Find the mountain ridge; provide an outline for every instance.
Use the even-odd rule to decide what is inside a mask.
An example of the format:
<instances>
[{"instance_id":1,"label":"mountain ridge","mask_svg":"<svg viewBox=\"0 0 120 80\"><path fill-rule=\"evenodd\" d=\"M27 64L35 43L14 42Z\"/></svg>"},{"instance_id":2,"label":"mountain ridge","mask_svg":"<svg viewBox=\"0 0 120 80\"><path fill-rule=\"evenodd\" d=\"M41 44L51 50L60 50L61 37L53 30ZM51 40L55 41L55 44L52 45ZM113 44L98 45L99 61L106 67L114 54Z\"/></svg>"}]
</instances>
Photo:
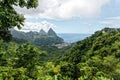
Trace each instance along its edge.
<instances>
[{"instance_id":1,"label":"mountain ridge","mask_svg":"<svg viewBox=\"0 0 120 80\"><path fill-rule=\"evenodd\" d=\"M50 36L57 36L57 33L56 35L55 30L54 32L52 28L51 28L49 29L47 34Z\"/></svg>"},{"instance_id":2,"label":"mountain ridge","mask_svg":"<svg viewBox=\"0 0 120 80\"><path fill-rule=\"evenodd\" d=\"M64 40L60 37L56 35L58 34L54 33L56 32L51 29L50 28L50 32L49 30L47 34L42 28L40 31L41 32L35 32L31 31L26 33L24 32L13 30L11 30L11 34L12 34L14 39L16 40L18 40L14 38L23 39L36 45L40 45L38 46L43 45L51 45L55 44L53 45L58 44L64 43Z\"/></svg>"},{"instance_id":3,"label":"mountain ridge","mask_svg":"<svg viewBox=\"0 0 120 80\"><path fill-rule=\"evenodd\" d=\"M47 34L42 28L39 32L40 35L47 35Z\"/></svg>"}]
</instances>

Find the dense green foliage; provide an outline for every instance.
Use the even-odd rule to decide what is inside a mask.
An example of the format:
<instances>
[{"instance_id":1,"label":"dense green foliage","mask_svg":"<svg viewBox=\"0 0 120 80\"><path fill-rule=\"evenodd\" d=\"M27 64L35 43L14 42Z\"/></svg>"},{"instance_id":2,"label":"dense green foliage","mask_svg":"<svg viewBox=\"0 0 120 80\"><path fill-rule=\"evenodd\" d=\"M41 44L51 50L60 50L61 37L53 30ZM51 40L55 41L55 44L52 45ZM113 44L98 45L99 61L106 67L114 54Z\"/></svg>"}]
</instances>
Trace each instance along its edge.
<instances>
[{"instance_id":1,"label":"dense green foliage","mask_svg":"<svg viewBox=\"0 0 120 80\"><path fill-rule=\"evenodd\" d=\"M43 57L47 55L48 54L44 51L39 50L38 48L30 44L31 43L17 44L12 42L8 43L6 43L0 40L0 80L57 80L57 78L62 79L62 75L59 73L60 69L60 65L56 65L52 62L44 62L44 61ZM65 79L67 80L67 78Z\"/></svg>"},{"instance_id":2,"label":"dense green foliage","mask_svg":"<svg viewBox=\"0 0 120 80\"><path fill-rule=\"evenodd\" d=\"M25 19L23 16L23 15L18 14L14 8L14 6L18 6L22 8L25 7L29 8L33 8L37 7L38 4L38 0L0 0L0 38L1 38L5 41L9 41L11 39L11 35L9 29L15 27L15 26L18 27L19 30L21 28L21 24L22 26Z\"/></svg>"},{"instance_id":3,"label":"dense green foliage","mask_svg":"<svg viewBox=\"0 0 120 80\"><path fill-rule=\"evenodd\" d=\"M19 30L21 27L25 19L23 15L18 14L14 8L16 6L18 6L22 8L25 7L29 9L30 8L36 8L38 4L38 0L0 0L0 80L120 80L120 29L108 28L106 28L100 31L95 32L93 35L83 40L78 42L72 47L70 51L66 52L70 47L63 48L59 49L56 47L50 45L62 43L63 39L56 37L57 36L51 29L49 33L49 37L48 35L41 36L37 34L34 36L32 32L26 34L26 35L22 34L18 37L22 36L25 38L21 39L13 38L13 42L8 42L10 41L12 36L9 30L10 28L14 28L16 26ZM24 43L28 41L28 39L29 41L38 46L35 46L29 43ZM54 37L50 35L54 35L56 36ZM66 53L63 56L62 53Z\"/></svg>"},{"instance_id":4,"label":"dense green foliage","mask_svg":"<svg viewBox=\"0 0 120 80\"><path fill-rule=\"evenodd\" d=\"M41 57L44 58L45 63L47 61L59 62L60 60L58 59L62 59L61 58L64 54L64 53L69 51L72 45L68 46L62 48L58 48L55 46L38 46L39 49L47 52L48 53L45 57Z\"/></svg>"},{"instance_id":5,"label":"dense green foliage","mask_svg":"<svg viewBox=\"0 0 120 80\"><path fill-rule=\"evenodd\" d=\"M104 30L98 31L90 37L87 38L83 40L76 43L76 45L72 48L70 52L65 55L62 59L64 60L62 61L66 61L72 65L76 65L77 68L73 70L77 70L75 75L78 74L80 74L79 77L75 77L77 78L81 78L87 80L99 80L96 78L100 78L102 77L107 79L120 80L120 48L120 29L109 28L105 28ZM79 68L79 70L76 69ZM79 71L80 69L80 73Z\"/></svg>"},{"instance_id":6,"label":"dense green foliage","mask_svg":"<svg viewBox=\"0 0 120 80\"><path fill-rule=\"evenodd\" d=\"M8 43L6 43L1 40L0 41L0 80L120 80L120 33L120 29L109 28L105 28L105 29L96 32L91 36L83 40L78 42L72 47L70 51L67 51L71 48L69 47L58 49L57 47L53 46L36 46L32 45L29 43L17 44L12 42ZM64 52L64 55L60 54Z\"/></svg>"},{"instance_id":7,"label":"dense green foliage","mask_svg":"<svg viewBox=\"0 0 120 80\"><path fill-rule=\"evenodd\" d=\"M40 58L38 57L43 56L47 53L43 51L41 51L37 48L34 46L29 44L29 43L18 45L14 43L5 43L2 41L0 41L0 80L11 80L16 79L14 80L30 79L37 79L38 77L38 71L37 66L38 68L41 64L42 66L41 62Z\"/></svg>"}]
</instances>

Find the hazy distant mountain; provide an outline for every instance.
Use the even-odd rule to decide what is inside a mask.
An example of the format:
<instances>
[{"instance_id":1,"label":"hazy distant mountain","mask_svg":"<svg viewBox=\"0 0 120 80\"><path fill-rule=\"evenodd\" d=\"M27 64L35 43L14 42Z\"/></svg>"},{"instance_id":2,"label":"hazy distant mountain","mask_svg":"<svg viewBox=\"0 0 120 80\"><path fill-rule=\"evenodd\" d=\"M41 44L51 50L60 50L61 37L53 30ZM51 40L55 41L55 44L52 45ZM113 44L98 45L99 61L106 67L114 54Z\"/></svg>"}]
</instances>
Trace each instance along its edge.
<instances>
[{"instance_id":1,"label":"hazy distant mountain","mask_svg":"<svg viewBox=\"0 0 120 80\"><path fill-rule=\"evenodd\" d=\"M55 36L56 38L57 34L52 30L54 29L50 28L47 34L50 36Z\"/></svg>"},{"instance_id":2,"label":"hazy distant mountain","mask_svg":"<svg viewBox=\"0 0 120 80\"><path fill-rule=\"evenodd\" d=\"M47 34L42 28L39 32L39 34L43 35L47 35Z\"/></svg>"},{"instance_id":3,"label":"hazy distant mountain","mask_svg":"<svg viewBox=\"0 0 120 80\"><path fill-rule=\"evenodd\" d=\"M27 36L26 36L24 32L17 31L13 29L11 29L11 33L13 36L14 37L19 38L26 39Z\"/></svg>"},{"instance_id":4,"label":"hazy distant mountain","mask_svg":"<svg viewBox=\"0 0 120 80\"><path fill-rule=\"evenodd\" d=\"M27 32L27 33L14 30L11 30L11 34L12 34L14 38L13 37L13 41L15 41L21 43L19 41L21 40L28 41L36 45L40 45L38 46L43 45L51 45L60 44L64 42L64 40L58 36L57 35L51 28L48 32L47 34L42 28L40 31L41 32L32 32L34 31Z\"/></svg>"}]
</instances>

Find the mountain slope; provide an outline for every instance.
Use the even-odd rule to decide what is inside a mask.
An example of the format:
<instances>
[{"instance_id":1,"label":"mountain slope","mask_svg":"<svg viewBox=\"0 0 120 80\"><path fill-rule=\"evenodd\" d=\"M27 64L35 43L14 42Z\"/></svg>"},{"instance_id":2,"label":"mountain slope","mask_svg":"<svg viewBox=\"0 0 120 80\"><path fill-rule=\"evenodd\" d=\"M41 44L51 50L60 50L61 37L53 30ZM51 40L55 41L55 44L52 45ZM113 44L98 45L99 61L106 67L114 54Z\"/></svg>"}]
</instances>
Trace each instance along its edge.
<instances>
[{"instance_id":1,"label":"mountain slope","mask_svg":"<svg viewBox=\"0 0 120 80\"><path fill-rule=\"evenodd\" d=\"M58 36L57 35L51 28L48 32L47 34L44 30L41 29L40 32L33 32L31 31L26 33L14 30L11 30L11 34L13 35L13 41L19 42L17 40L20 39L19 41L21 40L28 41L36 45L40 46L47 45L45 46L50 45L60 44L64 42L64 40ZM16 39L17 38L19 39Z\"/></svg>"},{"instance_id":2,"label":"mountain slope","mask_svg":"<svg viewBox=\"0 0 120 80\"><path fill-rule=\"evenodd\" d=\"M76 73L76 75L75 75L71 72L71 77L75 79L79 77L80 78L87 80L98 80L98 76L100 78L100 76L104 79L100 79L100 80L104 80L106 78L107 80L111 79L116 80L120 80L120 29L110 28L106 28L96 32L93 35L83 40L76 43L74 47L70 50L71 51L67 53L60 59L66 62L67 61L72 66L76 68L74 68L69 70L69 72L70 74L70 71L75 71ZM68 71L66 71L67 76L68 75L67 73ZM77 77L73 77L76 76L77 74ZM64 66L63 66L64 68L66 67ZM67 67L69 67L68 65Z\"/></svg>"},{"instance_id":3,"label":"mountain slope","mask_svg":"<svg viewBox=\"0 0 120 80\"><path fill-rule=\"evenodd\" d=\"M57 35L53 30L51 27L48 32L48 35L51 36L52 36L56 37Z\"/></svg>"},{"instance_id":4,"label":"mountain slope","mask_svg":"<svg viewBox=\"0 0 120 80\"><path fill-rule=\"evenodd\" d=\"M11 33L13 37L25 39L27 38L24 32L19 32L13 29L11 29Z\"/></svg>"},{"instance_id":5,"label":"mountain slope","mask_svg":"<svg viewBox=\"0 0 120 80\"><path fill-rule=\"evenodd\" d=\"M42 28L39 33L41 35L47 35L47 34Z\"/></svg>"}]
</instances>

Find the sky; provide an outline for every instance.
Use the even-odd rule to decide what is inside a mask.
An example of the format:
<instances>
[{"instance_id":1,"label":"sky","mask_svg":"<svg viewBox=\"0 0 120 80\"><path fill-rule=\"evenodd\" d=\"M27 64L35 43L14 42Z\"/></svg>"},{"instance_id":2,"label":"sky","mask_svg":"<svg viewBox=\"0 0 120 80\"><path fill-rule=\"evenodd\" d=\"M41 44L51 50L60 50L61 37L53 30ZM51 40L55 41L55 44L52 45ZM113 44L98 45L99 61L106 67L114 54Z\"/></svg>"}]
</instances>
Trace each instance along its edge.
<instances>
[{"instance_id":1,"label":"sky","mask_svg":"<svg viewBox=\"0 0 120 80\"><path fill-rule=\"evenodd\" d=\"M39 32L41 30L39 29L44 29L46 32L50 29L48 28L53 28L54 31L58 33L78 33L91 34L98 30L100 30L106 27L116 28L120 28L120 0L39 0L39 6L35 9L30 9L15 7L15 8L19 14L23 14L24 15L26 19L24 23L24 25L21 30L22 31L26 31L24 32L31 31L35 31Z\"/></svg>"}]
</instances>

